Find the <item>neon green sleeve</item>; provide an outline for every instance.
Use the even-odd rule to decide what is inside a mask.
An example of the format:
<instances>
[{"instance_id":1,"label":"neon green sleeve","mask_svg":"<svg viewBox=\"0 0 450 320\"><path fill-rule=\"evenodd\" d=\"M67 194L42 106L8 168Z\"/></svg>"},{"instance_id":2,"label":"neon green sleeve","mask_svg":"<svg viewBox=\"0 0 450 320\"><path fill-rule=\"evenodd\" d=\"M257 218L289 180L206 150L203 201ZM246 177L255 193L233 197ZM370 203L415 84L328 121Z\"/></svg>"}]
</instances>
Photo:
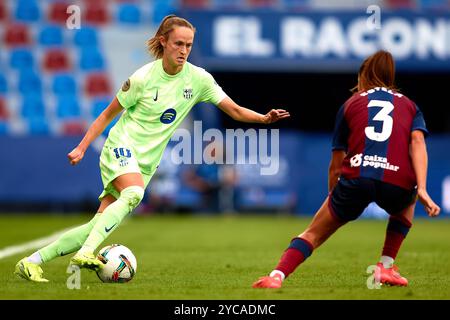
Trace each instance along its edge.
<instances>
[{"instance_id":1,"label":"neon green sleeve","mask_svg":"<svg viewBox=\"0 0 450 320\"><path fill-rule=\"evenodd\" d=\"M119 102L123 108L127 109L135 105L138 101L142 94L142 79L136 71L130 78L125 81L121 88L118 92L116 96Z\"/></svg>"},{"instance_id":2,"label":"neon green sleeve","mask_svg":"<svg viewBox=\"0 0 450 320\"><path fill-rule=\"evenodd\" d=\"M201 99L202 102L209 102L218 105L227 95L217 83L214 79L212 75L205 71L204 72L202 76L202 81L204 85L202 94Z\"/></svg>"}]
</instances>

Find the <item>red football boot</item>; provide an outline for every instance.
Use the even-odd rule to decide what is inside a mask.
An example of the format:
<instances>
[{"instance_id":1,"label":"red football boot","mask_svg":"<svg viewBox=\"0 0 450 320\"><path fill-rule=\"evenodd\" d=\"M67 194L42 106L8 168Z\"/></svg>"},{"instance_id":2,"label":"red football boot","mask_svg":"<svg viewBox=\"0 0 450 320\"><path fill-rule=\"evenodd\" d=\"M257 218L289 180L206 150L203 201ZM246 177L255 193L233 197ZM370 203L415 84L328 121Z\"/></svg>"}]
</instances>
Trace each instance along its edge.
<instances>
[{"instance_id":1,"label":"red football boot","mask_svg":"<svg viewBox=\"0 0 450 320\"><path fill-rule=\"evenodd\" d=\"M281 288L282 282L281 277L280 275L276 275L272 277L268 276L265 276L258 279L252 286L254 288L273 288L271 289Z\"/></svg>"},{"instance_id":2,"label":"red football boot","mask_svg":"<svg viewBox=\"0 0 450 320\"><path fill-rule=\"evenodd\" d=\"M408 280L404 277L402 277L398 271L398 267L394 265L392 268L384 268L383 263L379 262L375 271L375 280L380 283L386 284L394 286L407 286L408 284Z\"/></svg>"}]
</instances>

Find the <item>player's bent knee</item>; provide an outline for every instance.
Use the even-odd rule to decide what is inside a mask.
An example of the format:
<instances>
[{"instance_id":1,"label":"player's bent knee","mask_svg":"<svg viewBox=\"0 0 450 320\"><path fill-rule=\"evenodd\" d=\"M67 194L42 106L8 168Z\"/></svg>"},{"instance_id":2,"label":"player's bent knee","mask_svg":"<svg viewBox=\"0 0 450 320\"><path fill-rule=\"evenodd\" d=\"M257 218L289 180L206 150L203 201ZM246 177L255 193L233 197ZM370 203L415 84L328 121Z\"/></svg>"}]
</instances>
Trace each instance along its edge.
<instances>
[{"instance_id":1,"label":"player's bent knee","mask_svg":"<svg viewBox=\"0 0 450 320\"><path fill-rule=\"evenodd\" d=\"M131 210L137 207L144 197L145 189L139 186L131 186L122 190L120 194L120 198L127 202L131 209Z\"/></svg>"}]
</instances>

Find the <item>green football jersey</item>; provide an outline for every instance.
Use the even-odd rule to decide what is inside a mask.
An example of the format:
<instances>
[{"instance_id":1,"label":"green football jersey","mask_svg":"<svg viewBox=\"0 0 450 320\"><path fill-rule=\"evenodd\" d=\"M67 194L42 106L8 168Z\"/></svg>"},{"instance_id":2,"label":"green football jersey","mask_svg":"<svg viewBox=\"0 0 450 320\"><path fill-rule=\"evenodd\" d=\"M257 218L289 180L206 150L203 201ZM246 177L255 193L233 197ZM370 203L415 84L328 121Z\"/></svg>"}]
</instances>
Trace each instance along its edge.
<instances>
[{"instance_id":1,"label":"green football jersey","mask_svg":"<svg viewBox=\"0 0 450 320\"><path fill-rule=\"evenodd\" d=\"M194 105L200 102L208 102L217 105L227 96L208 71L186 62L181 71L175 75L170 75L165 72L162 65L162 60L158 59L138 69L124 84L117 94L117 99L125 110L116 124L110 130L105 146L130 148L138 162L143 173L150 173L154 171L160 162L165 148L175 130L183 120Z\"/></svg>"}]
</instances>

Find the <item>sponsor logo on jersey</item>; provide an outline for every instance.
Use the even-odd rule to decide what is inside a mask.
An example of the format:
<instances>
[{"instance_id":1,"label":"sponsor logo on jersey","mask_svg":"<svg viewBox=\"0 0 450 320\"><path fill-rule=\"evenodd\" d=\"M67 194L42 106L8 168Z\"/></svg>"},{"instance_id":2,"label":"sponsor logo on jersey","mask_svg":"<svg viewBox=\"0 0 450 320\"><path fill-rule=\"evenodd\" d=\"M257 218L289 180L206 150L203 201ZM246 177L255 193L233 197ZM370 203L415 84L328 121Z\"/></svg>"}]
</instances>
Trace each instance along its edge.
<instances>
[{"instance_id":1,"label":"sponsor logo on jersey","mask_svg":"<svg viewBox=\"0 0 450 320\"><path fill-rule=\"evenodd\" d=\"M122 91L125 92L129 90L131 83L130 84L130 79L127 79L124 83L122 87Z\"/></svg>"},{"instance_id":2,"label":"sponsor logo on jersey","mask_svg":"<svg viewBox=\"0 0 450 320\"><path fill-rule=\"evenodd\" d=\"M191 99L193 94L193 89L191 88L187 88L183 90L183 95L185 99Z\"/></svg>"},{"instance_id":3,"label":"sponsor logo on jersey","mask_svg":"<svg viewBox=\"0 0 450 320\"><path fill-rule=\"evenodd\" d=\"M361 165L362 161L362 154L357 154L353 156L350 160L351 167L359 167Z\"/></svg>"},{"instance_id":4,"label":"sponsor logo on jersey","mask_svg":"<svg viewBox=\"0 0 450 320\"><path fill-rule=\"evenodd\" d=\"M376 169L379 168L387 170L395 171L399 171L399 166L396 166L389 163L386 157L381 157L377 155L363 155L361 152L360 154L356 154L352 157L350 159L350 163L351 167L358 167L362 165L364 167L372 167Z\"/></svg>"},{"instance_id":5,"label":"sponsor logo on jersey","mask_svg":"<svg viewBox=\"0 0 450 320\"><path fill-rule=\"evenodd\" d=\"M171 108L166 110L165 110L162 115L161 114L160 120L162 123L167 124L171 123L175 120L176 116L176 110L175 110Z\"/></svg>"}]
</instances>

